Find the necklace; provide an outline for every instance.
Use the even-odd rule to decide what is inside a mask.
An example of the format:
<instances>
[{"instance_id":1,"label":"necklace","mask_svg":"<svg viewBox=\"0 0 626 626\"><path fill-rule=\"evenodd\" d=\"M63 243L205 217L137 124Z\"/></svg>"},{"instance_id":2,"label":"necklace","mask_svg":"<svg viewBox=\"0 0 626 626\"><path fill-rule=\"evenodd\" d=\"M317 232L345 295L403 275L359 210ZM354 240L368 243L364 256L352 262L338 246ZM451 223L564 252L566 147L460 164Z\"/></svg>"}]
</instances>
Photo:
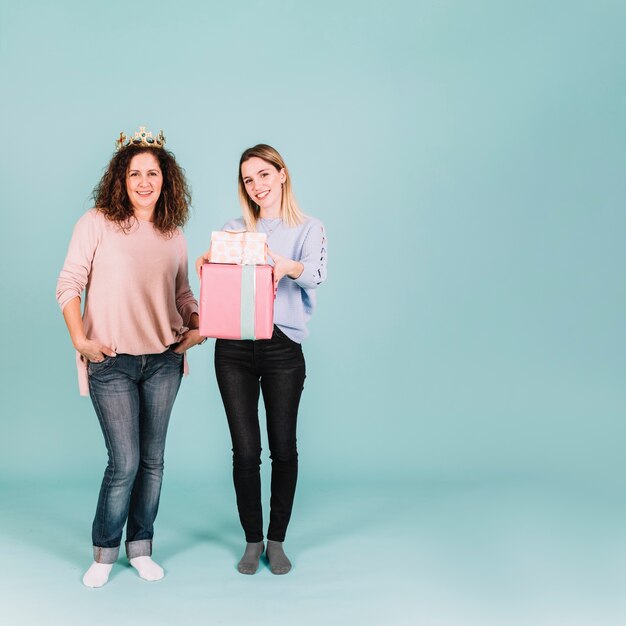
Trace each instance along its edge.
<instances>
[{"instance_id":1,"label":"necklace","mask_svg":"<svg viewBox=\"0 0 626 626\"><path fill-rule=\"evenodd\" d=\"M279 216L278 218L260 218L259 220L260 224L268 237L282 224L282 220Z\"/></svg>"}]
</instances>

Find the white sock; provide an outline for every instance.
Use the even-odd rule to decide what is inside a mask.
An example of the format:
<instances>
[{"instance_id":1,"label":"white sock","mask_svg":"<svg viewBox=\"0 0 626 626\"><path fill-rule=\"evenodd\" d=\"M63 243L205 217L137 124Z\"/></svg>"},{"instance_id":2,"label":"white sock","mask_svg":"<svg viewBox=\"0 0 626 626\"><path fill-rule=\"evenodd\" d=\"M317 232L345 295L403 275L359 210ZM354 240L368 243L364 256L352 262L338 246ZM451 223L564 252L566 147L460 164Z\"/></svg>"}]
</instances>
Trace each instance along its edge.
<instances>
[{"instance_id":1,"label":"white sock","mask_svg":"<svg viewBox=\"0 0 626 626\"><path fill-rule=\"evenodd\" d=\"M152 581L159 580L164 577L164 572L163 568L153 561L150 556L140 556L129 559L130 563L138 572L141 578L145 580Z\"/></svg>"},{"instance_id":2,"label":"white sock","mask_svg":"<svg viewBox=\"0 0 626 626\"><path fill-rule=\"evenodd\" d=\"M108 564L93 562L92 564L84 575L82 580L84 585L93 588L97 588L102 586L107 583L112 568L112 564Z\"/></svg>"}]
</instances>

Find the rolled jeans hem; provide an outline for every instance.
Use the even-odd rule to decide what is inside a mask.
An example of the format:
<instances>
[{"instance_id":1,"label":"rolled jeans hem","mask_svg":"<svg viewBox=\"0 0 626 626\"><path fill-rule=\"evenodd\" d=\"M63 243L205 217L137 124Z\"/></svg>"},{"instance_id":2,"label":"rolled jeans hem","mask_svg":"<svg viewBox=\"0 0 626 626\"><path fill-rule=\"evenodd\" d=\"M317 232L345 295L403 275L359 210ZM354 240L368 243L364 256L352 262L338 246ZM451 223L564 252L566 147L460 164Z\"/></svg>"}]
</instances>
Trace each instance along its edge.
<instances>
[{"instance_id":1,"label":"rolled jeans hem","mask_svg":"<svg viewBox=\"0 0 626 626\"><path fill-rule=\"evenodd\" d=\"M143 556L152 556L152 540L138 540L136 541L125 541L126 552L128 559Z\"/></svg>"},{"instance_id":2,"label":"rolled jeans hem","mask_svg":"<svg viewBox=\"0 0 626 626\"><path fill-rule=\"evenodd\" d=\"M98 563L105 564L112 564L116 562L118 558L119 554L119 546L111 548L109 547L105 547L93 546L94 561Z\"/></svg>"}]
</instances>

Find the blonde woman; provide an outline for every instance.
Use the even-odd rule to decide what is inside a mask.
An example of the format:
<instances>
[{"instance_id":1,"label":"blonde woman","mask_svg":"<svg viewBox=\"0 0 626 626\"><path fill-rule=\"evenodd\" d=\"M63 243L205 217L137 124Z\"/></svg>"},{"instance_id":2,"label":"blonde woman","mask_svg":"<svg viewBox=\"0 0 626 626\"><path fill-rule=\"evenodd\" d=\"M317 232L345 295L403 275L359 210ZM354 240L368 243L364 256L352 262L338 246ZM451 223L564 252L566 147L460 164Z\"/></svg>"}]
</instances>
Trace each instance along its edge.
<instances>
[{"instance_id":1,"label":"blonde woman","mask_svg":"<svg viewBox=\"0 0 626 626\"><path fill-rule=\"evenodd\" d=\"M267 340L216 340L215 363L217 379L229 426L233 448L233 475L239 515L247 544L237 569L243 574L253 574L257 571L260 557L265 549L264 540L260 477L261 443L258 410L259 392L263 394L272 467L269 525L267 533L267 557L273 574L287 574L292 566L282 547L292 511L296 486L298 466L296 431L298 409L305 378L305 364L301 343L307 335L307 323L315 307L315 290L326 278L326 230L319 220L303 215L292 193L289 171L281 155L269 145L260 144L244 151L239 162L239 196L244 215L227 223L223 228L263 232L267 234L269 254L273 262L276 293L273 337ZM198 265L208 260L208 253L198 259Z\"/></svg>"}]
</instances>

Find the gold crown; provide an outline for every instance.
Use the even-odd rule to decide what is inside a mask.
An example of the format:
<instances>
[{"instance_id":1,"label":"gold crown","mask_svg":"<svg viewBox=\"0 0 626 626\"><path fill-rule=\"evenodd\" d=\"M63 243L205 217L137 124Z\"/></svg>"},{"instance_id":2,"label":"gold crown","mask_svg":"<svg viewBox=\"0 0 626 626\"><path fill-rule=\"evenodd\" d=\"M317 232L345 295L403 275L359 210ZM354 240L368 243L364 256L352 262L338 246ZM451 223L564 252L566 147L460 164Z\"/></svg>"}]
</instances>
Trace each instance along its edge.
<instances>
[{"instance_id":1,"label":"gold crown","mask_svg":"<svg viewBox=\"0 0 626 626\"><path fill-rule=\"evenodd\" d=\"M152 132L146 131L145 126L141 126L134 134L134 137L128 138L123 131L120 133L119 138L115 141L116 151L118 151L126 147L132 146L153 147L162 148L164 145L166 140L162 130L153 138Z\"/></svg>"}]
</instances>

